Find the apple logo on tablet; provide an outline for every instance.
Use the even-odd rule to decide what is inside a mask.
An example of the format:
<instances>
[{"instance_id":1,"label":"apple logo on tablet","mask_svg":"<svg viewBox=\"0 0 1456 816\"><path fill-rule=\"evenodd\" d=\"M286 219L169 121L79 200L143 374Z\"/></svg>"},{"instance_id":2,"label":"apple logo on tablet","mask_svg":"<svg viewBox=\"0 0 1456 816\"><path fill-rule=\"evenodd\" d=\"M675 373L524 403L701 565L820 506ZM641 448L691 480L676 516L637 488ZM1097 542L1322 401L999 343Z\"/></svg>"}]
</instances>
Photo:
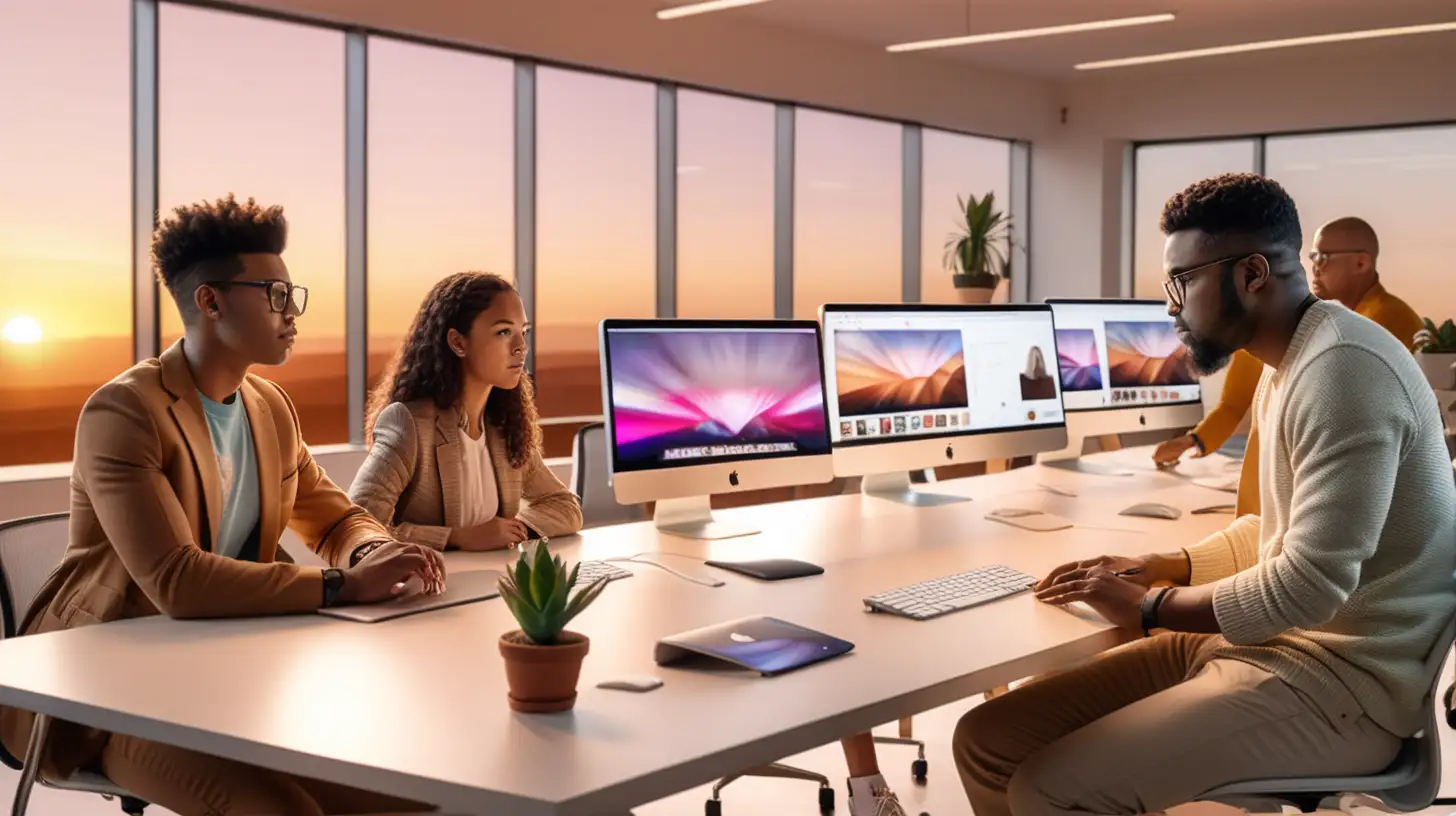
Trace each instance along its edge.
<instances>
[{"instance_id":1,"label":"apple logo on tablet","mask_svg":"<svg viewBox=\"0 0 1456 816\"><path fill-rule=\"evenodd\" d=\"M757 640L751 636L735 632L729 634L730 641L731 640L738 643L752 643Z\"/></svg>"}]
</instances>

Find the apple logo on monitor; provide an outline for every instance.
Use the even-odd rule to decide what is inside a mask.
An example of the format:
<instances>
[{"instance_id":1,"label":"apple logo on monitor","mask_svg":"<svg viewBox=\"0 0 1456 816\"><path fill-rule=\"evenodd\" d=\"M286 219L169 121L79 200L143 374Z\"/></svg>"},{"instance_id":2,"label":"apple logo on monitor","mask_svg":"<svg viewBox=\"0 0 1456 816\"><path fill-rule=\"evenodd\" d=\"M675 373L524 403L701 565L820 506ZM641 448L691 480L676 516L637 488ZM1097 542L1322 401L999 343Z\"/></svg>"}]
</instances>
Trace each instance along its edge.
<instances>
[{"instance_id":1,"label":"apple logo on monitor","mask_svg":"<svg viewBox=\"0 0 1456 816\"><path fill-rule=\"evenodd\" d=\"M1140 413L1139 420L1140 425L1145 426L1147 424L1145 415L1141 414Z\"/></svg>"},{"instance_id":2,"label":"apple logo on monitor","mask_svg":"<svg viewBox=\"0 0 1456 816\"><path fill-rule=\"evenodd\" d=\"M729 634L730 641L731 640L738 643L751 643L756 642L756 639L749 635L742 634L737 632L733 632Z\"/></svg>"},{"instance_id":3,"label":"apple logo on monitor","mask_svg":"<svg viewBox=\"0 0 1456 816\"><path fill-rule=\"evenodd\" d=\"M738 472L736 470L729 473L728 479L731 486L738 487L740 483Z\"/></svg>"},{"instance_id":4,"label":"apple logo on monitor","mask_svg":"<svg viewBox=\"0 0 1456 816\"><path fill-rule=\"evenodd\" d=\"M945 450L945 456L948 460L952 460L954 458L953 445L948 444Z\"/></svg>"}]
</instances>

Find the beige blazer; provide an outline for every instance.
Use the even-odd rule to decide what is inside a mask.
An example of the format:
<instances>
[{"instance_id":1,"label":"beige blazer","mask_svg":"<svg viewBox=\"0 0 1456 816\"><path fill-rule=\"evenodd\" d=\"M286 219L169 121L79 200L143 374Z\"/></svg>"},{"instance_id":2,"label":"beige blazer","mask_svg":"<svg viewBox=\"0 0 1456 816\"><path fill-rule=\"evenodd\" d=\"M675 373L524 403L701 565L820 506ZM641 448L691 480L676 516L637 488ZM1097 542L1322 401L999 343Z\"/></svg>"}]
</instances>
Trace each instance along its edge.
<instances>
[{"instance_id":1,"label":"beige blazer","mask_svg":"<svg viewBox=\"0 0 1456 816\"><path fill-rule=\"evenodd\" d=\"M389 404L377 418L373 433L373 445L350 490L350 497L380 521L391 526L396 538L444 550L451 531L461 525L463 503L473 498L462 494L462 432L456 408L438 409L430 400ZM487 445L494 468L499 497L499 517L518 518L539 535L560 536L578 532L583 524L580 501L553 475L537 452L521 470L510 466L505 441L496 429L487 425Z\"/></svg>"},{"instance_id":2,"label":"beige blazer","mask_svg":"<svg viewBox=\"0 0 1456 816\"><path fill-rule=\"evenodd\" d=\"M255 447L260 508L256 562L211 555L223 500L217 461L198 394L179 341L157 358L138 364L95 392L83 408L77 427L70 502L69 544L60 564L44 584L18 631L29 635L163 613L175 618L235 617L316 611L323 603L322 569L277 562L279 537L286 525L329 564L345 567L353 550L371 541L390 538L386 529L348 499L317 465L303 441L294 407L278 385L249 374L240 389ZM48 777L61 777L96 760L108 734L58 720L52 730L41 768ZM29 712L0 707L0 739L13 754L23 757L33 718Z\"/></svg>"}]
</instances>

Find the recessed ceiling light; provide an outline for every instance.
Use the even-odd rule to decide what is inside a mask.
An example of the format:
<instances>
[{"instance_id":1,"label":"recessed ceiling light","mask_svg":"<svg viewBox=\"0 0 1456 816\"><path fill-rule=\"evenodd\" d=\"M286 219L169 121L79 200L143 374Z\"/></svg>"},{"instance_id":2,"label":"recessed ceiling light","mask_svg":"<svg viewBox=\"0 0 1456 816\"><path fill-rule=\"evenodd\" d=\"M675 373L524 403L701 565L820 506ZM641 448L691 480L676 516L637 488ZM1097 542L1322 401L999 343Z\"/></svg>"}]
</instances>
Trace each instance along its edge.
<instances>
[{"instance_id":1,"label":"recessed ceiling light","mask_svg":"<svg viewBox=\"0 0 1456 816\"><path fill-rule=\"evenodd\" d=\"M1083 63L1075 66L1079 70L1095 70L1251 52L1329 43L1443 32L1456 30L1456 22L1376 29L1253 42Z\"/></svg>"},{"instance_id":2,"label":"recessed ceiling light","mask_svg":"<svg viewBox=\"0 0 1456 816\"><path fill-rule=\"evenodd\" d=\"M664 9L657 12L657 17L662 20L670 20L705 13L768 2L768 0L708 0L700 2Z\"/></svg>"},{"instance_id":3,"label":"recessed ceiling light","mask_svg":"<svg viewBox=\"0 0 1456 816\"><path fill-rule=\"evenodd\" d=\"M1170 22L1177 18L1171 13L1158 14L1105 20L1037 28L987 33L904 43L887 46L887 52L907 52L1002 41L1059 35L1143 25Z\"/></svg>"}]
</instances>

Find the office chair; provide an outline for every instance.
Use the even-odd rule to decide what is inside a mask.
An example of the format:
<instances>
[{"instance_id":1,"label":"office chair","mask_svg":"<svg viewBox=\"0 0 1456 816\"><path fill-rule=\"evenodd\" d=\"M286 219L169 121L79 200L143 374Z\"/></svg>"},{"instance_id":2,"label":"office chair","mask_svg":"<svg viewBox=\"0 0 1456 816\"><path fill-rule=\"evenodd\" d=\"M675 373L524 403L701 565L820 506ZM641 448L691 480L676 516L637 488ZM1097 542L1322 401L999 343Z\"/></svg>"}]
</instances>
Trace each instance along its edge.
<instances>
[{"instance_id":1,"label":"office chair","mask_svg":"<svg viewBox=\"0 0 1456 816\"><path fill-rule=\"evenodd\" d=\"M0 639L15 637L20 624L45 581L60 562L68 543L68 513L56 513L0 522ZM0 762L21 773L11 810L12 816L24 816L34 784L60 790L97 794L108 800L119 800L122 811L130 816L142 816L148 804L98 774L78 770L63 780L49 780L39 776L39 760L47 739L51 721L49 716L37 715L24 761L18 760L0 744Z\"/></svg>"},{"instance_id":2,"label":"office chair","mask_svg":"<svg viewBox=\"0 0 1456 816\"><path fill-rule=\"evenodd\" d=\"M1439 687L1441 670L1456 637L1456 617L1452 618L1437 641L1425 667L1433 682L1422 703L1426 721L1422 730L1404 742L1394 762L1382 772L1367 776L1256 780L1223 786L1199 796L1198 801L1212 801L1264 812L1280 813L1284 805L1293 805L1304 813L1314 813L1327 800L1337 800L1339 810L1350 814L1355 807L1366 807L1389 813L1407 813L1425 809L1435 804L1453 804L1456 800L1437 800L1441 771L1440 744L1434 705L1434 691ZM1447 719L1451 721L1449 689L1446 695Z\"/></svg>"},{"instance_id":3,"label":"office chair","mask_svg":"<svg viewBox=\"0 0 1456 816\"><path fill-rule=\"evenodd\" d=\"M643 505L622 505L617 502L610 486L605 426L601 423L593 423L580 428L574 438L572 457L572 489L580 499L585 529L646 520L648 516Z\"/></svg>"}]
</instances>

